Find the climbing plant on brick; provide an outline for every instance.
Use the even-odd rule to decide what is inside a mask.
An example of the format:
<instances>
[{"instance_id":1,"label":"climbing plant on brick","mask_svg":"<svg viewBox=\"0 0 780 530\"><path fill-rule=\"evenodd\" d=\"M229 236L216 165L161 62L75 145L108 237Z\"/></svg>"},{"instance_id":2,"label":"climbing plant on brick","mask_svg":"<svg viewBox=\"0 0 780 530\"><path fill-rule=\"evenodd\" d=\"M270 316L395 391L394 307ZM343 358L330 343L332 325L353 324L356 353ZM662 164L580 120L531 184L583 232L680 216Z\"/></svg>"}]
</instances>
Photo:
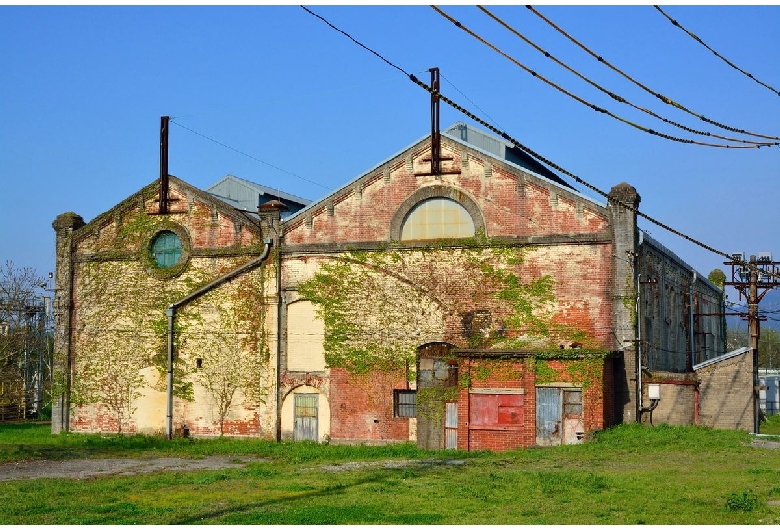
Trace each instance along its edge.
<instances>
[{"instance_id":1,"label":"climbing plant on brick","mask_svg":"<svg viewBox=\"0 0 780 530\"><path fill-rule=\"evenodd\" d=\"M203 303L195 306L195 310L183 312L181 320L192 322L196 320L207 326L198 326L199 332L183 333L180 355L186 358L192 378L212 396L220 436L225 433L225 421L238 396L243 396L246 406L264 403L272 385L269 379L268 361L270 356L265 318L264 295L268 272L264 266L253 272L239 278L214 293L204 296ZM200 367L197 367L196 355L200 360Z\"/></svg>"},{"instance_id":2,"label":"climbing plant on brick","mask_svg":"<svg viewBox=\"0 0 780 530\"><path fill-rule=\"evenodd\" d=\"M346 252L322 263L317 273L299 286L299 293L314 302L325 325L324 349L327 365L359 372L374 370L398 370L406 364L415 365L417 347L428 342L443 341L460 347L501 348L519 349L544 344L547 349L560 338L559 330L552 325L555 305L554 282L548 274L530 279L521 274L524 257L533 250L499 243L479 235L470 241L459 240L456 247L450 242L438 242L423 248L409 248L398 244L376 251L356 251Z\"/></svg>"}]
</instances>

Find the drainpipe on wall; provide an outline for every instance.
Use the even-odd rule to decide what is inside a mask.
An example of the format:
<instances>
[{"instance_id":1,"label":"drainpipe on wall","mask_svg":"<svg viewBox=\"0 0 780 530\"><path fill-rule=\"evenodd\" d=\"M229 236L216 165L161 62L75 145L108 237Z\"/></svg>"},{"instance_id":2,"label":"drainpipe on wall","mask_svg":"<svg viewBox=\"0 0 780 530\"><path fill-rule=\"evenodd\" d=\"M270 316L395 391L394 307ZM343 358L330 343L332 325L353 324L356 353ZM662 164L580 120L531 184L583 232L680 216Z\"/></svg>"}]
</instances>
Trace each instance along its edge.
<instances>
[{"instance_id":1,"label":"drainpipe on wall","mask_svg":"<svg viewBox=\"0 0 780 530\"><path fill-rule=\"evenodd\" d=\"M640 311L641 303L640 299L641 277L641 273L636 273L636 303L635 307L636 321L636 339L637 387L638 416L637 420L640 424L642 421L642 413L645 411L643 407L642 366L642 359L641 324ZM635 257L635 268L638 269L638 257Z\"/></svg>"},{"instance_id":2,"label":"drainpipe on wall","mask_svg":"<svg viewBox=\"0 0 780 530\"><path fill-rule=\"evenodd\" d=\"M266 259L269 254L272 243L270 239L265 239L263 252L259 257L220 277L203 287L198 289L182 299L169 305L166 310L168 324L167 339L167 401L166 434L169 440L173 438L173 372L174 350L174 327L176 310L226 282L258 266Z\"/></svg>"},{"instance_id":3,"label":"drainpipe on wall","mask_svg":"<svg viewBox=\"0 0 780 530\"><path fill-rule=\"evenodd\" d=\"M276 254L276 279L277 301L277 322L276 367L276 426L276 442L281 441L281 376L282 362L281 358L282 348L282 329L283 295L281 289L281 249L279 245Z\"/></svg>"},{"instance_id":4,"label":"drainpipe on wall","mask_svg":"<svg viewBox=\"0 0 780 530\"><path fill-rule=\"evenodd\" d=\"M690 366L686 369L692 369L692 366L696 364L696 358L694 328L694 289L697 278L697 272L693 269L693 276L689 291L689 323L690 349L691 353L690 360Z\"/></svg>"},{"instance_id":5,"label":"drainpipe on wall","mask_svg":"<svg viewBox=\"0 0 780 530\"><path fill-rule=\"evenodd\" d=\"M282 399L281 392L282 346L283 322L286 318L284 297L282 291L282 275L281 268L282 264L281 245L283 234L283 226L281 218L281 212L289 210L285 204L278 200L274 199L258 205L258 214L260 218L261 229L265 234L267 229L272 230L274 234L274 244L277 250L275 258L276 270L275 276L277 301L276 328L277 335L276 342L276 374L275 397L275 441L281 441L281 403Z\"/></svg>"}]
</instances>

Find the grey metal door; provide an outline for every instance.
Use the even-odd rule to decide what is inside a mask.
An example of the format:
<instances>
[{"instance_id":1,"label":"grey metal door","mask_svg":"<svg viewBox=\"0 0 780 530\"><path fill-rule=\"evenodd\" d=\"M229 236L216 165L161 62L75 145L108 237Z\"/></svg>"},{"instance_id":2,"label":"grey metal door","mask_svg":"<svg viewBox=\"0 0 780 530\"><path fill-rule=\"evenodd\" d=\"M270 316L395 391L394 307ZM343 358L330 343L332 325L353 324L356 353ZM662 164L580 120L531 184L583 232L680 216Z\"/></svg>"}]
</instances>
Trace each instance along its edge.
<instances>
[{"instance_id":1,"label":"grey metal door","mask_svg":"<svg viewBox=\"0 0 780 530\"><path fill-rule=\"evenodd\" d=\"M445 449L457 449L458 406L457 403L449 402L445 404Z\"/></svg>"},{"instance_id":2,"label":"grey metal door","mask_svg":"<svg viewBox=\"0 0 780 530\"><path fill-rule=\"evenodd\" d=\"M561 441L561 421L562 417L561 410L561 397L559 388L538 387L536 390L536 444L542 446L559 445Z\"/></svg>"},{"instance_id":3,"label":"grey metal door","mask_svg":"<svg viewBox=\"0 0 780 530\"><path fill-rule=\"evenodd\" d=\"M307 440L318 441L318 394L295 394L294 409L294 440L298 441Z\"/></svg>"}]
</instances>

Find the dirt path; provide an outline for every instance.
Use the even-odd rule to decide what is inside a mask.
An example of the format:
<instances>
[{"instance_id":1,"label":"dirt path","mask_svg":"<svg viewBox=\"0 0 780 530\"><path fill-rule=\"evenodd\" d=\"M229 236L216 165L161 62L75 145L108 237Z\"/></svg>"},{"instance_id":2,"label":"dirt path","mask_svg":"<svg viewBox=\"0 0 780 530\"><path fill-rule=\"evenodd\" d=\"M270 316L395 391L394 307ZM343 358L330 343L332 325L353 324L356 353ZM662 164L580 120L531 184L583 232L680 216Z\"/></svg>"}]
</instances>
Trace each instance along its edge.
<instances>
[{"instance_id":1,"label":"dirt path","mask_svg":"<svg viewBox=\"0 0 780 530\"><path fill-rule=\"evenodd\" d=\"M164 471L185 471L231 469L243 468L247 463L268 460L263 458L222 456L208 456L201 458L182 458L174 457L143 459L120 458L102 459L83 459L56 461L46 460L15 462L0 464L0 481L42 478L69 478L82 479L104 475L128 475Z\"/></svg>"}]
</instances>

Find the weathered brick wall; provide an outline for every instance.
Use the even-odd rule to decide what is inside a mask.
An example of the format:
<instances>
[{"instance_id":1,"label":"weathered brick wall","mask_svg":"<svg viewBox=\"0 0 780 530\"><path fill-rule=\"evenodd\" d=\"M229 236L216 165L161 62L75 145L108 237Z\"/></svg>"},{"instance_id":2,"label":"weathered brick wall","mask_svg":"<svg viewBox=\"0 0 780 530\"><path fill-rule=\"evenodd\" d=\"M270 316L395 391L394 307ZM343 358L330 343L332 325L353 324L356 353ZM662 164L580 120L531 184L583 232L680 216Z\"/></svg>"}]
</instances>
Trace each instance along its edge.
<instances>
[{"instance_id":1,"label":"weathered brick wall","mask_svg":"<svg viewBox=\"0 0 780 530\"><path fill-rule=\"evenodd\" d=\"M156 216L155 185L144 189L73 233L73 331L55 354L62 356L72 355L73 370L72 401L80 405L73 409L70 429L86 432L110 432L119 429L117 413L109 404L122 388L126 397L122 431L157 433L165 431L166 401L164 370L167 355L165 349L166 307L219 277L259 257L263 249L261 233L251 220L172 176L170 215ZM218 435L220 430L214 395L205 391L202 378L220 363L214 352L230 350L230 358L251 362L264 397L247 399L239 389L224 421L225 434L275 437L275 402L272 391L275 377L275 320L267 308L276 294L273 273L267 266L259 266L225 283L180 309L177 314L176 378L191 385L195 400L174 399L174 431L186 424L193 435ZM158 230L172 230L183 239L183 266L177 271L155 270L148 257L149 245ZM70 255L58 256L58 261L70 259ZM257 347L264 340L265 348Z\"/></svg>"},{"instance_id":2,"label":"weathered brick wall","mask_svg":"<svg viewBox=\"0 0 780 530\"><path fill-rule=\"evenodd\" d=\"M459 372L461 379L467 378L470 386L461 388L458 401L458 449L473 451L482 450L503 451L523 447L529 447L535 444L535 377L533 371L533 364L525 360L488 360L463 358L460 363ZM490 388L517 389L523 391L524 421L522 429L506 431L482 428L476 429L470 425L470 390Z\"/></svg>"},{"instance_id":3,"label":"weathered brick wall","mask_svg":"<svg viewBox=\"0 0 780 530\"><path fill-rule=\"evenodd\" d=\"M399 238L403 217L416 202L428 196L447 196L460 202L472 215L478 228L483 225L486 235L526 244L528 251L518 273L524 282L549 274L554 280L553 324L584 331L593 347L611 346L612 294L614 279L612 238L605 209L561 187L496 161L489 161L482 153L443 139L442 154L453 159L444 163L443 171L460 170L460 174L446 174L439 176L414 176L428 170L429 142L422 142L366 175L351 185L289 220L284 229L282 283L287 303L297 302L296 286L311 277L323 261L350 248L369 250ZM385 404L377 409L377 401L368 398L369 391L340 370L330 369L331 439L365 440L408 439L407 420L392 420L392 385L384 391ZM428 342L443 341L463 345L462 329L458 328L431 335L419 336L419 346ZM296 378L306 373L304 365L293 363ZM603 400L598 396L600 411L596 424L603 425ZM531 444L535 429L531 425L525 445ZM289 362L282 344L283 371ZM397 388L405 388L405 379L399 378ZM311 375L322 376L312 364ZM410 336L421 330L409 329ZM600 385L591 392L600 393Z\"/></svg>"},{"instance_id":4,"label":"weathered brick wall","mask_svg":"<svg viewBox=\"0 0 780 530\"><path fill-rule=\"evenodd\" d=\"M462 172L457 175L445 174L438 177L413 175L429 170L429 164L422 160L430 155L429 143L419 144L360 179L352 187L337 192L322 203L291 219L285 227L285 244L290 245L347 242L368 242L387 241L392 238L391 227L401 205L420 188L431 186L451 187L467 195L479 206L485 221L485 231L488 236L518 238L547 236L589 234L608 231L607 219L602 208L556 185L523 173L498 162L490 163L478 152L445 140L442 144L442 156L451 156L454 160L444 163L443 170L458 169Z\"/></svg>"},{"instance_id":5,"label":"weathered brick wall","mask_svg":"<svg viewBox=\"0 0 780 530\"><path fill-rule=\"evenodd\" d=\"M648 395L648 384L659 384L661 398L657 406L652 412L643 412L642 423L647 425L652 421L653 425L667 424L672 425L694 425L695 421L696 394L697 390L696 386L697 382L695 374L691 373L684 374L659 372L653 372L652 379L643 380L643 408L648 408L652 405Z\"/></svg>"},{"instance_id":6,"label":"weathered brick wall","mask_svg":"<svg viewBox=\"0 0 780 530\"><path fill-rule=\"evenodd\" d=\"M365 375L353 375L343 369L331 368L330 373L331 441L335 443L374 443L379 444L409 440L410 418L394 418L393 409L393 389L407 389L405 374L376 372Z\"/></svg>"},{"instance_id":7,"label":"weathered brick wall","mask_svg":"<svg viewBox=\"0 0 780 530\"><path fill-rule=\"evenodd\" d=\"M642 344L643 364L651 370L683 373L692 371L692 366L725 353L724 334L724 319L718 314L723 312L721 305L722 291L707 280L696 273L676 255L645 235L640 250L639 270L640 278L640 296L639 319Z\"/></svg>"},{"instance_id":8,"label":"weathered brick wall","mask_svg":"<svg viewBox=\"0 0 780 530\"><path fill-rule=\"evenodd\" d=\"M536 386L541 385L583 389L582 419L586 434L605 428L605 417L610 413L604 409L613 405L609 400L605 400L602 394L605 379L611 378L611 360L604 364L600 360L546 360L529 358L522 360L507 358L484 359L474 357L462 359L459 368L461 380L465 377L470 385L461 389L458 401L458 448L466 450L484 450L501 451L536 445ZM523 396L523 429L510 429L475 427L470 424L470 397L478 389L520 389ZM545 363L544 379L538 378L536 363Z\"/></svg>"},{"instance_id":9,"label":"weathered brick wall","mask_svg":"<svg viewBox=\"0 0 780 530\"><path fill-rule=\"evenodd\" d=\"M754 429L753 394L753 370L752 353L748 352L717 362L708 365L698 370L696 374L699 379L699 425L715 428L744 430L752 433Z\"/></svg>"}]
</instances>

